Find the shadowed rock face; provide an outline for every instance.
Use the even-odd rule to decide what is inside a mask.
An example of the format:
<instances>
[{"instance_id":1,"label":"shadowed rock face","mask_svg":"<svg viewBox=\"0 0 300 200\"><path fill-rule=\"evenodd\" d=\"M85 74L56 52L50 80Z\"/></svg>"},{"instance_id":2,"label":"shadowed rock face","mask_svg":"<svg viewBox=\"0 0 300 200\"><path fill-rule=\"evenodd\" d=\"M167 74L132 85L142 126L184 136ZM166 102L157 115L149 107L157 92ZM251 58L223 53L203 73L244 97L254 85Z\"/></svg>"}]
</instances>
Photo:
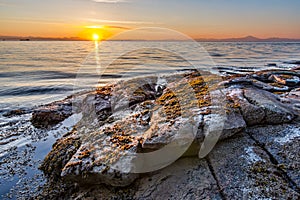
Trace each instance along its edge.
<instances>
[{"instance_id":1,"label":"shadowed rock face","mask_svg":"<svg viewBox=\"0 0 300 200\"><path fill-rule=\"evenodd\" d=\"M37 109L32 116L32 123L37 127L43 127L56 124L71 114L72 102L76 112L81 112L83 117L73 132L66 135L55 143L52 150L45 159L41 167L45 174L56 180L61 179L69 183L79 183L80 187L89 184L107 199L128 197L137 199L142 198L148 199L180 197L185 198L198 198L209 197L219 199L231 199L265 197L263 198L287 197L292 198L299 197L299 179L296 172L298 164L290 164L292 159L287 159L292 168L287 173L278 167L282 160L275 156L270 159L271 149L277 147L265 141L266 147L259 142L261 136L248 131L260 130L261 134L273 139L271 125L287 123L297 123L300 103L298 92L299 83L296 77L300 77L298 71L264 71L242 77L230 77L222 78L206 72L191 72L158 77L149 77L125 81L99 88L95 91L50 104ZM198 162L193 158L185 158L155 173L134 173L142 166L149 166L154 168L155 165L167 166L181 156L196 156L208 137L222 141L205 159ZM157 154L162 160L139 160L139 153L153 153L158 152L168 146L168 151L164 151L166 157L162 154ZM80 188L78 194L93 195L93 191ZM120 192L108 188L102 184L116 187ZM292 147L299 148L299 140ZM292 149L284 152L290 156ZM170 192L165 191L167 187L171 187ZM197 174L191 178L189 174ZM279 192L269 192L274 189ZM174 189L175 185L181 189ZM258 176L253 175L260 171ZM133 188L128 190L128 185Z\"/></svg>"},{"instance_id":2,"label":"shadowed rock face","mask_svg":"<svg viewBox=\"0 0 300 200\"><path fill-rule=\"evenodd\" d=\"M57 124L65 119L70 116L71 116L72 112L72 104L71 100L68 100L64 101L58 101L38 108L33 112L32 116L31 121L34 126L38 128L47 128Z\"/></svg>"}]
</instances>

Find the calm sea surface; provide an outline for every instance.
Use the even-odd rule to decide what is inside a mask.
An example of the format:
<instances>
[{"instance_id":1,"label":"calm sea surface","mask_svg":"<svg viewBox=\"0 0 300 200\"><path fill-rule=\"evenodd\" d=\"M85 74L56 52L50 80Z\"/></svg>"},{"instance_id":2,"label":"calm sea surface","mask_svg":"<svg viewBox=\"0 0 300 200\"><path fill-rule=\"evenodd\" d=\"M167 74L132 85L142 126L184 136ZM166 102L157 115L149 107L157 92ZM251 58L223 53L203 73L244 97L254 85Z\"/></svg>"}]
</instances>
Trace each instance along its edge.
<instances>
[{"instance_id":1,"label":"calm sea surface","mask_svg":"<svg viewBox=\"0 0 300 200\"><path fill-rule=\"evenodd\" d=\"M211 68L218 66L222 70L231 71L225 67L235 67L246 72L250 68L265 68L270 67L274 68L274 63L280 68L287 68L295 66L287 63L296 60L300 60L300 43L199 43L198 46L189 42L107 42L97 45L93 42L42 42L38 41L20 42L0 42L0 110L3 112L14 107L21 107L32 106L60 99L79 90L95 86L97 82L104 83L123 78L184 69L185 68L191 68L184 59L199 67L207 66ZM107 64L114 61L107 69L103 64ZM206 57L205 52L206 50L212 59Z\"/></svg>"},{"instance_id":2,"label":"calm sea surface","mask_svg":"<svg viewBox=\"0 0 300 200\"><path fill-rule=\"evenodd\" d=\"M41 172L37 168L44 156L49 152L54 141L69 129L74 121L67 121L50 131L44 131L33 128L30 123L30 113L22 116L6 117L2 115L13 109L20 108L29 109L35 106L64 98L70 94L122 79L147 75L173 72L193 68L203 68L220 74L245 73L261 69L274 68L291 68L297 66L296 62L300 62L300 43L206 43L184 42L153 42L113 41L101 43L89 42L53 42L31 41L15 42L1 41L0 46L0 198L9 198L28 197L36 193L45 180Z\"/></svg>"}]
</instances>

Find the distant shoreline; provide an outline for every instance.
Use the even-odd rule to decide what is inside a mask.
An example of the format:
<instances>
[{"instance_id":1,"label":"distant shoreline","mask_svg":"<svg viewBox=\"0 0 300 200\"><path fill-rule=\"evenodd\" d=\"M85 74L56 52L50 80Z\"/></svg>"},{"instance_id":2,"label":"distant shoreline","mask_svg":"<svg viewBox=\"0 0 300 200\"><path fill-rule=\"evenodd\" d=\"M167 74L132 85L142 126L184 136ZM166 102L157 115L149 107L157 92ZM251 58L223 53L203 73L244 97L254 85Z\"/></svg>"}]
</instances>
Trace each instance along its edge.
<instances>
[{"instance_id":1,"label":"distant shoreline","mask_svg":"<svg viewBox=\"0 0 300 200\"><path fill-rule=\"evenodd\" d=\"M202 43L300 43L300 40L290 41L248 41L212 41L208 40L206 41L196 40L192 40L190 41L194 41ZM4 40L0 39L0 42L94 42L96 41L88 40ZM104 40L99 42L107 41L114 42L188 42L191 40Z\"/></svg>"},{"instance_id":2,"label":"distant shoreline","mask_svg":"<svg viewBox=\"0 0 300 200\"><path fill-rule=\"evenodd\" d=\"M201 42L300 42L300 39L286 38L274 38L276 37L267 38L263 39L251 36L246 36L248 37L236 38L215 39L210 38L206 39L204 38L193 39L194 41ZM28 36L28 37L8 36L0 36L0 41L93 41L91 40L76 37L64 38L59 38L39 37L34 37ZM174 39L154 40L148 40L138 39L134 40L129 39L119 40L109 40L103 40L105 41L151 41L155 42L156 41L160 42L165 41L173 41L177 42L182 41L191 41L189 40L178 40Z\"/></svg>"}]
</instances>

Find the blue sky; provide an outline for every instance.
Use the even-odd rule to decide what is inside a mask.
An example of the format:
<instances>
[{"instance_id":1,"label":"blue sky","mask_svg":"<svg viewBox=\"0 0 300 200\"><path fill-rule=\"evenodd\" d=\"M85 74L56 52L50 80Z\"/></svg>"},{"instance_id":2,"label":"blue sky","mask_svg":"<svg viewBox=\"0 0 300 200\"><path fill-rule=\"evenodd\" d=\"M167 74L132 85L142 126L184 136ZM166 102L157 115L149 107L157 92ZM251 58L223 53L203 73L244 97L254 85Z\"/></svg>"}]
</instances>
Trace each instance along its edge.
<instances>
[{"instance_id":1,"label":"blue sky","mask_svg":"<svg viewBox=\"0 0 300 200\"><path fill-rule=\"evenodd\" d=\"M267 37L281 37L300 38L300 1L296 0L251 0L245 1L239 0L188 0L184 1L174 0L53 0L49 1L39 0L0 0L0 35L41 36L58 37L67 36L65 37L77 36L84 31L84 27L89 26L106 26L112 32L118 32L117 27L123 27L128 29L148 26L170 28L189 35L194 38L215 38L240 37L251 35L264 38Z\"/></svg>"}]
</instances>

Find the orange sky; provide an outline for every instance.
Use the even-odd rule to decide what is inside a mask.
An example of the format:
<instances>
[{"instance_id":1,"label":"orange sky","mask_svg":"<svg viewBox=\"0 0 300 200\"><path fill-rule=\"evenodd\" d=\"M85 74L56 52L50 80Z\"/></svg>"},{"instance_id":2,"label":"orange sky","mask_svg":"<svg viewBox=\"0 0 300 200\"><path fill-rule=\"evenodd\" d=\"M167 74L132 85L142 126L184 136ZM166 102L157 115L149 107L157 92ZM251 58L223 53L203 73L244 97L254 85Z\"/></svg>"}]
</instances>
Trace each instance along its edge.
<instances>
[{"instance_id":1,"label":"orange sky","mask_svg":"<svg viewBox=\"0 0 300 200\"><path fill-rule=\"evenodd\" d=\"M169 0L161 1L155 0L151 1L143 0L54 0L50 1L30 0L0 0L0 35L15 36L56 37L81 37L89 40L95 32L106 38L123 31L141 27L160 27L173 29L188 35L194 38L221 38L242 37L251 35L262 38L272 37L295 38L300 38L300 28L299 24L300 14L298 10L300 6L300 1L294 0L268 0L262 1L256 0L246 1L230 0L226 1L222 0L213 0L209 1L199 0L187 0L189 1ZM138 39L158 39L156 38L149 38L149 34L146 38L135 38Z\"/></svg>"}]
</instances>

